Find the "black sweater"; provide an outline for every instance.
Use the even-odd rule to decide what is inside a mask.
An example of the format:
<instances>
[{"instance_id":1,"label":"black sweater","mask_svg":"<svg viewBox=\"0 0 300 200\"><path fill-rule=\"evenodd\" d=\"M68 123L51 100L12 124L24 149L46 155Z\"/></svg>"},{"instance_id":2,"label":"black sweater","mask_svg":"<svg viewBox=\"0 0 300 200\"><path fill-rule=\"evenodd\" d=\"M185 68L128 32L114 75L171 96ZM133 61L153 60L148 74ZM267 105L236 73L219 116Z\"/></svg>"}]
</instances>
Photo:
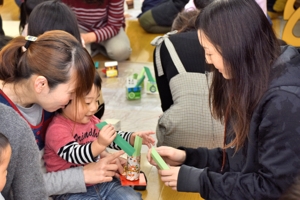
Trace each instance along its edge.
<instances>
[{"instance_id":1,"label":"black sweater","mask_svg":"<svg viewBox=\"0 0 300 200\"><path fill-rule=\"evenodd\" d=\"M213 149L199 148L198 149L184 148L187 156L184 165L181 166L178 177L177 187L178 191L199 192L202 197L208 200L244 200L248 199L263 200L278 199L285 190L290 186L300 170L300 72L300 55L295 48L286 46L283 50L281 55L273 67L272 74L272 78L268 89L260 101L252 116L248 137L248 140L238 152L234 153L234 147L226 149L226 162L223 174L220 172L222 164L222 148ZM233 138L227 135L226 141L227 145Z\"/></svg>"}]
</instances>

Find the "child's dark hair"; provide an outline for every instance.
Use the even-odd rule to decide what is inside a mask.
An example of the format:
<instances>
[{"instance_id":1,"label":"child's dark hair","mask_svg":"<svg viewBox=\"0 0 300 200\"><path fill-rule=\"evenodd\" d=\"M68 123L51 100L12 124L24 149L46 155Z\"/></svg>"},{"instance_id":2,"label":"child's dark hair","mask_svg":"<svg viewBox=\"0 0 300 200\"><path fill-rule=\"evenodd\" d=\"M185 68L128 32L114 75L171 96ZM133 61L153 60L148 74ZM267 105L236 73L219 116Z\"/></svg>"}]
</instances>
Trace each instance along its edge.
<instances>
[{"instance_id":1,"label":"child's dark hair","mask_svg":"<svg viewBox=\"0 0 300 200\"><path fill-rule=\"evenodd\" d=\"M102 80L97 70L95 72L94 80L94 84L97 88L97 90L101 90L102 84Z\"/></svg>"},{"instance_id":2,"label":"child's dark hair","mask_svg":"<svg viewBox=\"0 0 300 200\"><path fill-rule=\"evenodd\" d=\"M204 8L214 0L193 0L195 7L200 10Z\"/></svg>"},{"instance_id":3,"label":"child's dark hair","mask_svg":"<svg viewBox=\"0 0 300 200\"><path fill-rule=\"evenodd\" d=\"M35 6L41 3L46 0L23 0L25 1L21 3L20 8L20 23L19 28L20 32L22 32L28 20L28 18Z\"/></svg>"},{"instance_id":4,"label":"child's dark hair","mask_svg":"<svg viewBox=\"0 0 300 200\"><path fill-rule=\"evenodd\" d=\"M1 159L3 152L4 150L5 152L5 150L10 144L8 138L0 132L0 163L2 163L2 157Z\"/></svg>"},{"instance_id":5,"label":"child's dark hair","mask_svg":"<svg viewBox=\"0 0 300 200\"><path fill-rule=\"evenodd\" d=\"M52 30L62 30L67 32L74 36L81 44L81 37L76 16L72 10L64 3L58 0L54 0L50 1L48 0L39 4L35 6L35 7L28 18L28 35L37 36L41 35L45 32ZM32 0L26 0L29 1L34 1Z\"/></svg>"},{"instance_id":6,"label":"child's dark hair","mask_svg":"<svg viewBox=\"0 0 300 200\"><path fill-rule=\"evenodd\" d=\"M174 20L171 28L173 32L173 30L177 30L179 32L186 32L190 31L195 30L197 29L195 25L195 21L199 13L199 10L186 10L188 11L183 11L179 13L178 14Z\"/></svg>"}]
</instances>

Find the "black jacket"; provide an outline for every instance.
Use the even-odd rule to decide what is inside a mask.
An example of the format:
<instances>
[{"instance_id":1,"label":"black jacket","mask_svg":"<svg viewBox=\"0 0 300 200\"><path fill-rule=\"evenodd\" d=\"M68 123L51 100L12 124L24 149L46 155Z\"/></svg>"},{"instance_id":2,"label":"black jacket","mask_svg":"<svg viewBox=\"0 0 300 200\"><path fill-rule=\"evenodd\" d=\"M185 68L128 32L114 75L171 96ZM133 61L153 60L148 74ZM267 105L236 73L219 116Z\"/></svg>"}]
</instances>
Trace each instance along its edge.
<instances>
[{"instance_id":1,"label":"black jacket","mask_svg":"<svg viewBox=\"0 0 300 200\"><path fill-rule=\"evenodd\" d=\"M234 155L234 147L226 149L226 162L224 174L220 172L222 161L222 149L213 149L209 150L205 148L192 149L184 148L187 155L184 165L182 165L179 173L177 189L181 191L199 192L202 197L206 199L217 200L221 199L248 200L252 199L257 200L278 199L283 192L289 187L298 173L300 168L300 55L296 49L289 46L285 46L282 51L281 55L276 62L272 70L272 77L269 88L263 96L252 117L248 139L245 145ZM229 143L233 138L227 137L225 142Z\"/></svg>"}]
</instances>

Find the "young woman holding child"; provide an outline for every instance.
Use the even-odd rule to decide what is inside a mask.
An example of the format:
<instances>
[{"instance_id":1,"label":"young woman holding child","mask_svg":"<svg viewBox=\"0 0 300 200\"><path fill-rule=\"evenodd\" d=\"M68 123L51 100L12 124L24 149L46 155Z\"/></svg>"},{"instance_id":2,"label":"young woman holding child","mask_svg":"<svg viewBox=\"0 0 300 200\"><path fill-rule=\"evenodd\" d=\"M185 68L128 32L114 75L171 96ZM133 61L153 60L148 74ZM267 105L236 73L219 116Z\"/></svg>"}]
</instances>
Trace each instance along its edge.
<instances>
[{"instance_id":1,"label":"young woman holding child","mask_svg":"<svg viewBox=\"0 0 300 200\"><path fill-rule=\"evenodd\" d=\"M210 89L210 98L212 114L225 125L224 134L224 148L209 149L200 147L196 149L181 147L177 149L164 146L157 148L158 152L170 166L170 170L159 170L163 183L175 190L189 192L197 192L205 199L254 199L258 200L271 199L278 199L281 195L291 184L299 172L300 160L299 132L300 104L300 55L296 48L289 46L280 47L277 39L268 20L261 9L254 0L219 0L213 2L201 11L196 21L199 40L205 51L206 62L214 66ZM148 160L155 165L149 155Z\"/></svg>"},{"instance_id":2,"label":"young woman holding child","mask_svg":"<svg viewBox=\"0 0 300 200\"><path fill-rule=\"evenodd\" d=\"M25 38L21 36L14 39L0 51L0 102L11 107L21 116L25 119L32 130L34 134L36 142L41 152L43 152L45 131L52 118L53 112L67 105L74 95L83 95L91 89L94 81L89 77L94 77L95 68L92 60L85 48L71 35L63 31L49 31L38 37L36 41L25 40ZM44 178L48 195L57 194L63 194L67 192L86 192L85 184L91 184L111 181L119 166L111 161L120 156L123 152L118 152L113 155L108 156L102 159L97 163L92 163L83 167L78 167L58 172L45 174ZM28 175L19 173L17 174L12 174L13 178L8 183L3 193L4 197L8 197L9 191L12 189L15 193L21 184L24 189L28 185L26 181L18 182L18 184L12 184L12 182ZM22 191L15 195L25 195L20 197L22 199L34 199L35 194ZM30 169L40 174L40 165L35 167L33 161ZM40 188L44 185L37 181L37 188ZM9 166L9 172L11 167L14 171L14 166ZM43 194L43 188L39 194ZM12 145L12 149L17 148ZM38 199L48 199L39 197Z\"/></svg>"}]
</instances>

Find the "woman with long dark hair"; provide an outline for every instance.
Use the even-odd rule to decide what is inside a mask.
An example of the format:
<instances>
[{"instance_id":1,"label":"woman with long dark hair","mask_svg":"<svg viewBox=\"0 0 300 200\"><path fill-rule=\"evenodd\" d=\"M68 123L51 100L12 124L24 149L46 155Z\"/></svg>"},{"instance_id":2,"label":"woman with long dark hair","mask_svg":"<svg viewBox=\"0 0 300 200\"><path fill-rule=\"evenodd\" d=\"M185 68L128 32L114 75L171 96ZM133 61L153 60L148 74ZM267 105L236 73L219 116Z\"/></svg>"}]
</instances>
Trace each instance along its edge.
<instances>
[{"instance_id":1,"label":"woman with long dark hair","mask_svg":"<svg viewBox=\"0 0 300 200\"><path fill-rule=\"evenodd\" d=\"M159 170L163 182L175 190L190 192L198 192L203 198L216 200L221 199L278 199L281 195L292 183L299 172L300 160L299 132L300 128L300 55L296 48L289 46L280 47L277 39L267 18L254 0L219 0L213 2L202 10L196 21L199 40L205 51L206 62L213 65L212 77L209 96L213 116L224 124L224 147L215 149L199 148L195 149L180 147L176 149L169 147L158 147L158 152L170 166L170 170ZM154 164L149 155L150 162Z\"/></svg>"}]
</instances>

